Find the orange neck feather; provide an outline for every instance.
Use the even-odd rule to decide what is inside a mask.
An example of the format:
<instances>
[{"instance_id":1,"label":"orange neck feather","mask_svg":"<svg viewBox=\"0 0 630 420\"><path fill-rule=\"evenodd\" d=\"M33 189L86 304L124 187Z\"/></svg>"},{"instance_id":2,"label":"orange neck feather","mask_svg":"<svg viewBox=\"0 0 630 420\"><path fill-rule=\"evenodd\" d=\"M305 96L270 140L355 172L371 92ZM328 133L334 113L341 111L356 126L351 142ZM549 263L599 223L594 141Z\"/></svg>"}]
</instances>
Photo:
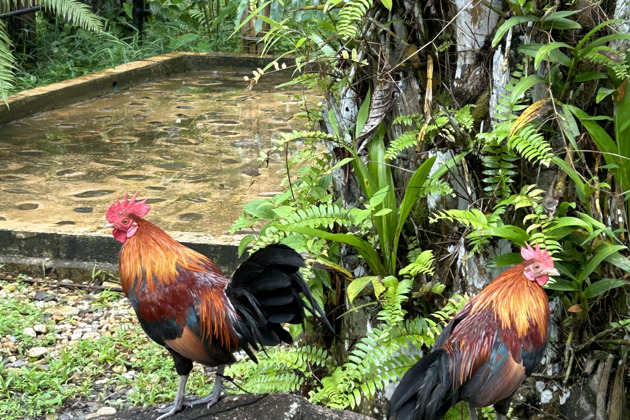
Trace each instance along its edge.
<instances>
[{"instance_id":1,"label":"orange neck feather","mask_svg":"<svg viewBox=\"0 0 630 420\"><path fill-rule=\"evenodd\" d=\"M496 313L503 324L502 328L516 331L519 338L523 338L531 331L531 327L536 326L540 336L540 343L546 340L548 319L550 314L548 300L544 290L534 281L528 280L524 274L524 267L520 264L507 270L500 275L487 286L473 299L471 313L490 308Z\"/></svg>"},{"instance_id":2,"label":"orange neck feather","mask_svg":"<svg viewBox=\"0 0 630 420\"><path fill-rule=\"evenodd\" d=\"M124 292L128 294L129 287L139 280L145 280L147 286L151 291L155 290L156 284L170 284L178 280L179 270L185 270L189 272L198 272L211 271L219 277L223 277L220 269L205 256L181 244L172 238L161 229L153 224L134 215L129 216L139 225L135 234L124 242L120 255L120 265L121 281Z\"/></svg>"}]
</instances>

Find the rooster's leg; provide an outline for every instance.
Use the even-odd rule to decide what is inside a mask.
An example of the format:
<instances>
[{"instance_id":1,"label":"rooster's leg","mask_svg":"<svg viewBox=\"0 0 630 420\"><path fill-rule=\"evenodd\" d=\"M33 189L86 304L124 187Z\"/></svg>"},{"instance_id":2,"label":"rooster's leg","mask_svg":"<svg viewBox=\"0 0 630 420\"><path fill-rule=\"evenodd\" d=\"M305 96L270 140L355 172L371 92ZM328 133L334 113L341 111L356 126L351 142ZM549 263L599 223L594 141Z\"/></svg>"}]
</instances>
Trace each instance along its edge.
<instances>
[{"instance_id":1,"label":"rooster's leg","mask_svg":"<svg viewBox=\"0 0 630 420\"><path fill-rule=\"evenodd\" d=\"M213 389L210 394L205 397L186 402L187 405L196 405L206 403L208 408L215 404L219 401L222 391L223 393L224 388L222 384L223 376L225 365L220 365L217 369Z\"/></svg>"},{"instance_id":2,"label":"rooster's leg","mask_svg":"<svg viewBox=\"0 0 630 420\"><path fill-rule=\"evenodd\" d=\"M176 398L173 404L163 409L158 410L159 413L165 413L155 420L161 420L166 418L178 412L183 408L184 398L184 392L186 384L188 379L188 375L180 375L180 379Z\"/></svg>"},{"instance_id":3,"label":"rooster's leg","mask_svg":"<svg viewBox=\"0 0 630 420\"><path fill-rule=\"evenodd\" d=\"M475 406L474 408L470 403L466 403L468 407L470 420L477 420L478 418L476 410Z\"/></svg>"}]
</instances>

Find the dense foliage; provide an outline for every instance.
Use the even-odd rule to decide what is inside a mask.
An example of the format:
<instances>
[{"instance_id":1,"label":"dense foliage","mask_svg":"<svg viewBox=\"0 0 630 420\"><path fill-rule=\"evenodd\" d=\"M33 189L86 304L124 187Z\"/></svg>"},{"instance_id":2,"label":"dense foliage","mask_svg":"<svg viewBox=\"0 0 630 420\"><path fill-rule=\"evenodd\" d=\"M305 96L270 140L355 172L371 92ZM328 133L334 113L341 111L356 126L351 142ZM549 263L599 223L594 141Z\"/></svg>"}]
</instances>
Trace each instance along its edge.
<instances>
[{"instance_id":1,"label":"dense foliage","mask_svg":"<svg viewBox=\"0 0 630 420\"><path fill-rule=\"evenodd\" d=\"M506 2L496 11L501 18L478 57L479 61L502 60L502 69L488 68L484 90L465 96L452 87L457 46L451 17L457 12L437 3L421 11L390 2L328 2L322 7L301 5L315 24L295 27L294 21L302 22L301 14L273 22L265 40L271 45L279 39L293 46L298 70L317 69L317 77L297 76L293 83L316 84L326 92L321 108L304 110L319 129L285 136L281 149L293 142L324 142L327 153L318 154L316 147L305 148L287 163L294 176L287 180L290 188L282 195L249 203L234 229L255 228L240 247L282 241L314 255L315 264L336 268L336 274L316 274L312 283L336 316L349 318L375 304L379 311L367 314L368 333L356 341L346 340L347 351L338 349L320 381L310 383L310 399L339 408L356 407L382 390L413 363L399 349L428 349L440 326L429 322L444 302L434 299L450 287L453 291L474 287L465 280L468 258L480 265L495 246L511 249L535 242L550 250L563 276L548 285L550 297L561 301L557 334L548 365L553 379L566 385L580 381L576 374L592 355L585 351L596 347L625 361L628 341L613 339L628 321L627 279L629 275L627 178L630 154L625 138L630 137L630 97L627 93L630 57L625 51L630 35L616 32L620 20L606 18L607 11L520 0ZM520 254L507 252L489 263L492 268L520 262ZM254 73L254 82L276 64ZM386 366L386 375L375 366Z\"/></svg>"},{"instance_id":2,"label":"dense foliage","mask_svg":"<svg viewBox=\"0 0 630 420\"><path fill-rule=\"evenodd\" d=\"M250 83L289 64L296 70L291 82L321 89L324 99L317 107L303 109L310 129L286 134L272 153L283 153L298 143L300 151L287 160L286 191L271 198L258 199L246 205L233 230L252 229L241 243L240 251L280 241L312 256L307 272L312 290L340 330L338 340L305 334L306 346L267 351L256 366L247 361L230 367L230 373L252 391L301 391L313 401L337 408L370 408L370 403L417 360L417 352L429 349L444 323L466 300L458 294L475 290L468 263L500 267L520 262L520 254L510 251L493 259L499 249L515 250L526 242L539 244L551 252L563 277L548 284L550 298L558 303L548 379L563 385L577 384L595 349L624 362L630 342L622 335L628 323L629 234L630 149L629 34L617 32L624 22L613 18L613 4L516 0L475 4L498 21L478 47L475 63L458 63L462 27L456 23L461 7L449 2L429 2L423 9L409 2L363 0L286 3L269 1L249 5L254 12L241 22L240 17L247 1L212 9L212 3L162 0L150 3L151 13L142 36L132 29L129 3L120 11L110 5L100 12L107 24L87 19L88 11L49 5L63 18L85 28L74 29L50 19L38 18L38 42L49 40L34 52L47 75L76 75L92 70L95 62L109 65L177 49L206 51L235 48L236 36L226 37L252 21L269 26L261 40L264 52L274 51L283 55L265 68L254 71ZM10 69L16 69L22 88L42 82L38 68L16 61L8 49L5 28L0 28L0 92L7 92L14 82ZM72 56L76 65L71 67L48 51L49 46L65 57ZM456 84L456 79L470 77L473 92ZM83 12L85 19L70 19Z\"/></svg>"}]
</instances>

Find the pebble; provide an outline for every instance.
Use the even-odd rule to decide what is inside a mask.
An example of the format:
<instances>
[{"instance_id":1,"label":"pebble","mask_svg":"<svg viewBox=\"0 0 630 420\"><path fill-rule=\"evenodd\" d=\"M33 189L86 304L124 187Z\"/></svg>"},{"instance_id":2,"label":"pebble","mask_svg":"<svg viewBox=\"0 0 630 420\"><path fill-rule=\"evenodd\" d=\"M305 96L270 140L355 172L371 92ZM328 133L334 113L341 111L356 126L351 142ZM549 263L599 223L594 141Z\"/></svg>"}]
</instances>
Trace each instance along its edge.
<instances>
[{"instance_id":1,"label":"pebble","mask_svg":"<svg viewBox=\"0 0 630 420\"><path fill-rule=\"evenodd\" d=\"M35 323L23 326L10 334L0 337L0 358L4 363L4 369L8 370L37 367L44 370L49 369L50 360L56 360L64 349L72 348L79 344L79 340L95 340L103 336L112 336L117 330L131 328L137 323L137 319L127 300L120 298L104 304L100 302L98 292L88 293L80 289L65 287L34 286L4 281L0 281L0 298L16 298L28 301L42 311L42 315ZM130 366L110 365L95 379L93 393L89 395L78 397L62 407L57 407L55 413L46 418L61 420L80 420L116 414L116 408L102 405L119 402L124 407L128 402L128 395L135 390L123 388L112 394L120 379L115 378L118 374L131 381L138 375ZM55 341L46 347L25 348L24 338L37 339L45 334L47 340L54 337ZM69 379L69 384L79 383L83 380L81 372L76 372ZM67 278L58 283L51 279L46 279L58 285L75 283ZM120 289L120 284L111 282L103 285L108 287ZM137 360L129 353L130 358Z\"/></svg>"},{"instance_id":2,"label":"pebble","mask_svg":"<svg viewBox=\"0 0 630 420\"><path fill-rule=\"evenodd\" d=\"M48 348L44 347L34 347L30 349L29 349L26 355L30 358L40 359L41 358L48 354L49 352Z\"/></svg>"},{"instance_id":3,"label":"pebble","mask_svg":"<svg viewBox=\"0 0 630 420\"><path fill-rule=\"evenodd\" d=\"M48 329L46 325L44 324L37 324L33 326L33 330L37 333L42 334L44 334L48 332Z\"/></svg>"},{"instance_id":4,"label":"pebble","mask_svg":"<svg viewBox=\"0 0 630 420\"><path fill-rule=\"evenodd\" d=\"M11 284L7 284L3 286L3 289L7 291L12 292L16 290L17 288L17 284L13 283Z\"/></svg>"},{"instance_id":5,"label":"pebble","mask_svg":"<svg viewBox=\"0 0 630 420\"><path fill-rule=\"evenodd\" d=\"M27 336L34 338L38 337L36 332L33 328L29 327L27 327L23 329L22 333Z\"/></svg>"},{"instance_id":6,"label":"pebble","mask_svg":"<svg viewBox=\"0 0 630 420\"><path fill-rule=\"evenodd\" d=\"M49 301L55 299L55 295L52 294L47 291L37 291L33 297L35 300L40 301Z\"/></svg>"},{"instance_id":7,"label":"pebble","mask_svg":"<svg viewBox=\"0 0 630 420\"><path fill-rule=\"evenodd\" d=\"M54 316L60 316L64 317L75 316L79 314L79 309L75 307L62 305L63 306L57 306L46 309L45 312L50 313Z\"/></svg>"},{"instance_id":8,"label":"pebble","mask_svg":"<svg viewBox=\"0 0 630 420\"><path fill-rule=\"evenodd\" d=\"M116 409L113 407L103 407L98 410L97 409L97 414L102 415L112 415L116 414Z\"/></svg>"}]
</instances>

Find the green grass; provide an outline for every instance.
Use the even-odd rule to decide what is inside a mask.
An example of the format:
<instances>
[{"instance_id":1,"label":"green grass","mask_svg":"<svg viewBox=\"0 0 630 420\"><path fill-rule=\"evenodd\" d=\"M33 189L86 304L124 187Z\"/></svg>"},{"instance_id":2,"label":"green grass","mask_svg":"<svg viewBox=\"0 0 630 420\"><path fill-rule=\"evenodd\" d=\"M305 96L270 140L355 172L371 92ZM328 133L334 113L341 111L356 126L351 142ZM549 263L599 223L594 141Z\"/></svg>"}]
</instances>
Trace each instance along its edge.
<instances>
[{"instance_id":1,"label":"green grass","mask_svg":"<svg viewBox=\"0 0 630 420\"><path fill-rule=\"evenodd\" d=\"M151 341L138 325L125 325L111 331L111 336L103 336L93 339L76 341L62 347L58 355L45 357L41 364L32 363L16 368L1 366L0 383L0 419L32 418L60 411L65 403L79 399L106 402L111 405L120 405L120 402L106 400L112 386L117 390L133 390L127 396L123 396L123 403L134 405L148 405L171 401L175 396L178 378L171 358L165 349ZM0 341L7 341L13 335L16 344L13 355L24 355L30 348L38 346L52 348L55 342L54 324L44 319L44 313L31 302L12 298L2 298L0 302ZM188 392L204 395L210 392L212 383L208 383L206 375L195 368L187 386ZM22 329L40 323L47 324L49 332L36 338L23 335ZM92 305L105 306L112 301L122 298L118 292L102 292ZM94 381L107 379L103 389L95 389ZM131 370L137 371L135 377L130 379L123 374ZM8 356L7 351L3 350L2 356Z\"/></svg>"},{"instance_id":2,"label":"green grass","mask_svg":"<svg viewBox=\"0 0 630 420\"><path fill-rule=\"evenodd\" d=\"M34 305L25 303L16 299L0 299L0 339L4 340L6 336L14 337L17 344L18 354L23 356L30 348L41 346L45 347L55 342L55 337L54 324L50 321L44 320L41 310ZM31 327L37 324L46 324L48 332L42 336L34 338L24 334L23 331L26 327Z\"/></svg>"}]
</instances>

